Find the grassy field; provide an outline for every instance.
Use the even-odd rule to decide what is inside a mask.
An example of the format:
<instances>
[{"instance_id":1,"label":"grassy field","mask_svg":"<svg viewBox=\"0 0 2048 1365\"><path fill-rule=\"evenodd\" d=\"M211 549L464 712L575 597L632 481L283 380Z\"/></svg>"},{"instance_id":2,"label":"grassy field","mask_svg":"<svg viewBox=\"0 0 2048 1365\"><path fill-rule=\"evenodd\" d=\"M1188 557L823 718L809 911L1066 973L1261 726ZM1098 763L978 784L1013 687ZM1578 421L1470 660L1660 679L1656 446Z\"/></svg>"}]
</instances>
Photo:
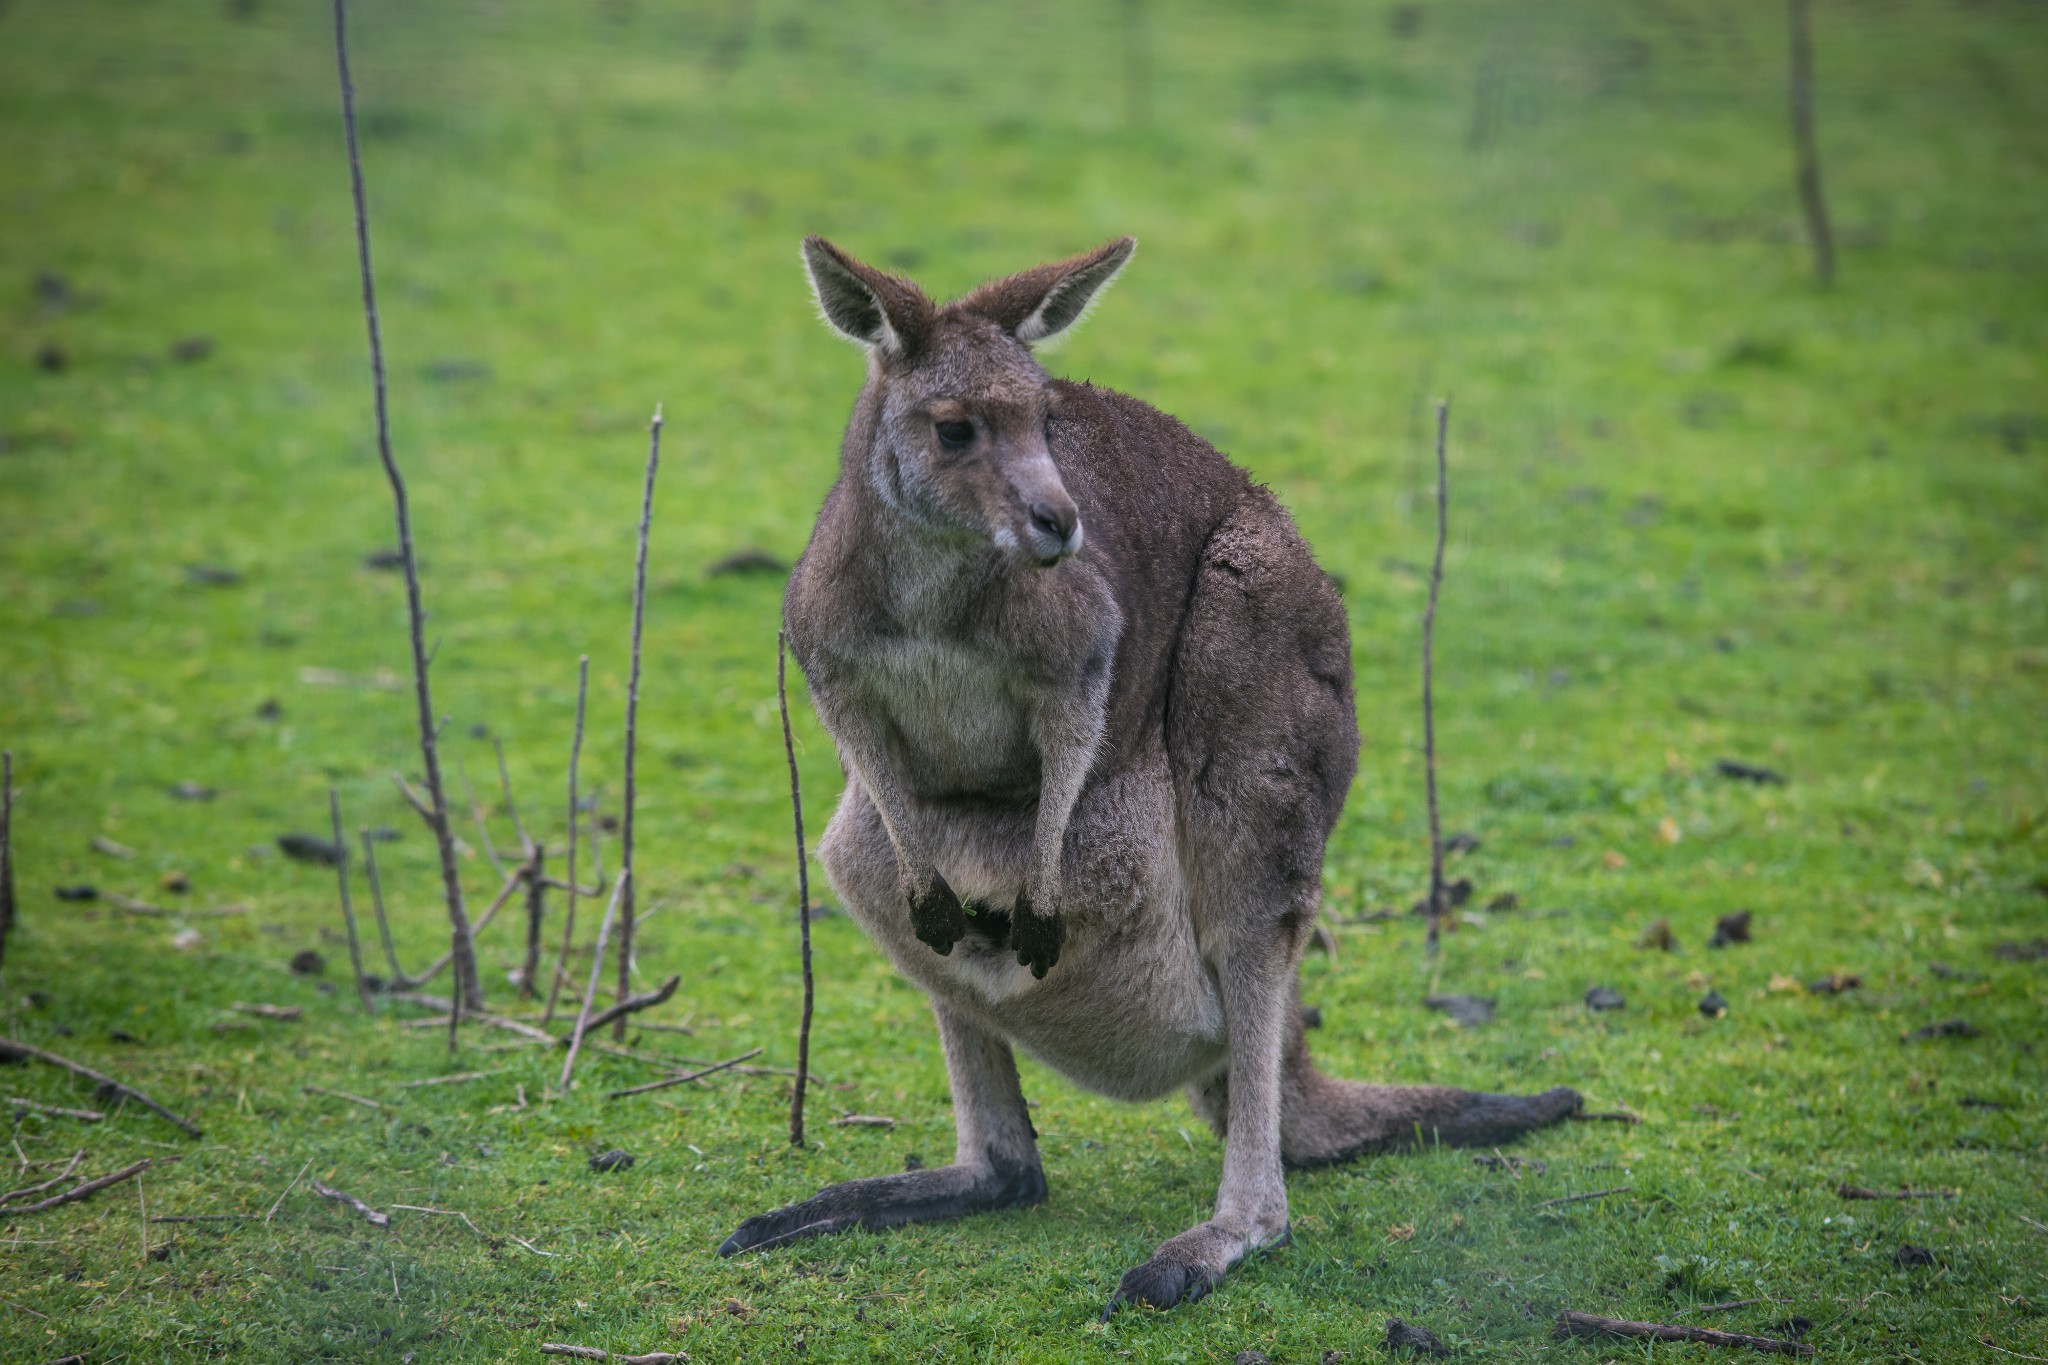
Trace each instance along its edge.
<instances>
[{"instance_id":1,"label":"grassy field","mask_svg":"<svg viewBox=\"0 0 2048 1365\"><path fill-rule=\"evenodd\" d=\"M1325 877L1339 951L1303 967L1319 1058L1334 1073L1527 1090L1568 1083L1644 1122L1574 1124L1522 1144L1515 1174L1441 1150L1292 1177L1295 1241L1191 1308L1095 1319L1121 1270L1207 1212L1221 1149L1180 1103L1114 1106L1026 1064L1054 1196L1037 1210L720 1261L712 1248L743 1217L838 1180L951 1153L945 1080L925 1006L842 916L820 921L813 1143L792 1152L773 1073L607 1101L659 1069L599 1054L554 1096L555 1054L364 1017L349 987L332 873L278 857L277 834L324 830L332 787L352 824L401 830L382 850L408 964L439 950L432 850L387 777L415 765L400 581L363 563L392 539L374 445L327 13L311 0L12 0L0 12L0 744L15 751L21 917L5 959L5 1028L139 1084L205 1128L195 1141L130 1104L103 1125L20 1117L21 1160L183 1158L79 1205L0 1221L0 1358L531 1361L545 1339L722 1361L1373 1359L1390 1315L1427 1325L1471 1359L1638 1359L1649 1349L1549 1340L1560 1308L1669 1321L1693 1304L1764 1301L1675 1319L1757 1332L1799 1315L1828 1360L2000 1360L2048 1355L2048 963L1998 955L2048 922L2048 335L2048 13L2011 3L1820 5L1821 138L1843 259L1833 292L1812 287L1790 181L1781 7L1702 4L1154 5L932 3L360 4L353 25L400 457L411 475L448 753L478 779L506 844L488 736L503 737L526 820L558 846L578 654L593 661L586 785L617 810L632 547L648 412L666 404L641 722L645 980L684 979L642 1052L792 1063L798 986L786 795L772 684L780 576L706 574L736 549L793 557L829 480L860 365L812 316L795 247L812 230L945 292L1132 231L1136 263L1054 365L1172 410L1276 488L1347 592L1367 744ZM1415 627L1431 536L1427 402L1453 394L1453 527L1439 634L1439 723L1447 825L1481 840L1452 866L1477 894L1433 968L1414 920L1343 923L1416 897L1426 872ZM805 709L796 717L814 834L840 783L829 741ZM47 1067L8 1067L0 1094L77 1107L91 1088ZM302 1169L378 1206L418 1205L383 1231L289 1183ZM1495 997L1498 1018L1465 1031L1419 1003L1431 989ZM515 1011L509 918L481 944L493 1005ZM1955 1199L1844 1203L1840 1183L1959 1191ZM53 896L78 883L170 907L164 917ZM1717 916L1752 910L1754 942L1709 950ZM1783 787L1719 777L1723 757L1782 771ZM301 1023L252 1020L233 1001L303 1006ZM839 1110L894 1116L893 1130L826 1127ZM599 1176L585 1158L616 1145L638 1162ZM466 864L473 901L497 882L480 853ZM1953 1017L1976 1036L1900 1040ZM324 979L286 969L303 948L326 955ZM1832 996L1802 986L1835 971L1862 983ZM1676 950L1634 946L1662 918Z\"/></svg>"}]
</instances>

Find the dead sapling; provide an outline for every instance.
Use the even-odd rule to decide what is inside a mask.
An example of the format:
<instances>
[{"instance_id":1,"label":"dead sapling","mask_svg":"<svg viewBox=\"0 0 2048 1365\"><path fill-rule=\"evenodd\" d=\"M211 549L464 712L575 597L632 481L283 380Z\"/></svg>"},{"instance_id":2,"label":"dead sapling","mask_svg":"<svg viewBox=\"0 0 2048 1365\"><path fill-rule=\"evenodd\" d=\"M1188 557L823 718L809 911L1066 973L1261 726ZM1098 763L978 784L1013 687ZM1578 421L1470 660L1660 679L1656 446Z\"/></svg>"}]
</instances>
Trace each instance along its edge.
<instances>
[{"instance_id":1,"label":"dead sapling","mask_svg":"<svg viewBox=\"0 0 2048 1365\"><path fill-rule=\"evenodd\" d=\"M406 486L392 449L388 413L386 375L372 261L367 204L358 137L353 84L348 59L345 0L333 0L335 46L349 164L363 308L370 353L378 453L392 496L399 552L405 577L414 693L427 795L421 809L435 838L450 933L457 1005L481 1010L484 1005L441 772L424 631L425 616Z\"/></svg>"},{"instance_id":2,"label":"dead sapling","mask_svg":"<svg viewBox=\"0 0 2048 1365\"><path fill-rule=\"evenodd\" d=\"M1427 603L1422 623L1422 702L1426 788L1431 854L1426 955L1433 959L1440 950L1440 925L1444 902L1443 866L1444 850L1439 817L1433 706L1433 635L1441 583L1447 527L1448 490L1446 452L1449 405L1447 398L1436 405L1436 539Z\"/></svg>"},{"instance_id":3,"label":"dead sapling","mask_svg":"<svg viewBox=\"0 0 2048 1365\"><path fill-rule=\"evenodd\" d=\"M787 631L778 631L777 681L778 703L790 781L799 894L797 916L799 929L803 996L800 1020L797 1065L790 1110L790 1145L800 1148L804 1145L804 1107L808 1076L809 1037L813 1017L814 985L808 892L807 856L799 776L789 715L786 684Z\"/></svg>"},{"instance_id":4,"label":"dead sapling","mask_svg":"<svg viewBox=\"0 0 2048 1365\"><path fill-rule=\"evenodd\" d=\"M369 980L364 968L356 918L353 909L349 883L348 846L344 835L338 792L330 787L330 814L334 845L337 852L336 867L340 899L355 984L360 1002L366 1014L374 1014L375 1010Z\"/></svg>"},{"instance_id":5,"label":"dead sapling","mask_svg":"<svg viewBox=\"0 0 2048 1365\"><path fill-rule=\"evenodd\" d=\"M650 443L638 532L624 748L621 858L624 892L621 905L617 997L624 1001L631 993L637 893L634 853L636 797L636 736L650 526L663 420L659 404L650 421ZM614 1025L614 1041L623 1041L626 1026L622 1017Z\"/></svg>"},{"instance_id":6,"label":"dead sapling","mask_svg":"<svg viewBox=\"0 0 2048 1365\"><path fill-rule=\"evenodd\" d=\"M580 757L584 734L589 670L588 654L579 658L579 685L567 779L568 797L565 828L568 845L564 887L566 899L561 945L555 969L551 976L546 1006L543 1016L543 1025L552 1023L572 946L579 889L577 879L578 786Z\"/></svg>"},{"instance_id":7,"label":"dead sapling","mask_svg":"<svg viewBox=\"0 0 2048 1365\"><path fill-rule=\"evenodd\" d=\"M1660 1324L1617 1319L1567 1310L1560 1313L1553 1334L1554 1339L1587 1338L1609 1338L1689 1341L1724 1347L1750 1348L1762 1352L1804 1356L1816 1354L1816 1348L1795 1341L1763 1337L1674 1324Z\"/></svg>"}]
</instances>

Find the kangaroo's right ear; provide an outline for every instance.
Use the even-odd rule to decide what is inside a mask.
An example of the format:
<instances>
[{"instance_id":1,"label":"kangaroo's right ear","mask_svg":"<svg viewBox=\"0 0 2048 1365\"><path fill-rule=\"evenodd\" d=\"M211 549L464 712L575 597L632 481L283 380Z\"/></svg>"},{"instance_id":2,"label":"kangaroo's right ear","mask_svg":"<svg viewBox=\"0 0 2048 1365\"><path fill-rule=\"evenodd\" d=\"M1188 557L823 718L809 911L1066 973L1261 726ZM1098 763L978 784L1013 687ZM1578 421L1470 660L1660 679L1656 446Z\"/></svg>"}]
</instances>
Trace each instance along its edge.
<instances>
[{"instance_id":1,"label":"kangaroo's right ear","mask_svg":"<svg viewBox=\"0 0 2048 1365\"><path fill-rule=\"evenodd\" d=\"M915 353L925 343L935 308L916 284L861 263L818 235L805 237L803 254L811 285L822 316L836 331L889 359L902 359Z\"/></svg>"}]
</instances>

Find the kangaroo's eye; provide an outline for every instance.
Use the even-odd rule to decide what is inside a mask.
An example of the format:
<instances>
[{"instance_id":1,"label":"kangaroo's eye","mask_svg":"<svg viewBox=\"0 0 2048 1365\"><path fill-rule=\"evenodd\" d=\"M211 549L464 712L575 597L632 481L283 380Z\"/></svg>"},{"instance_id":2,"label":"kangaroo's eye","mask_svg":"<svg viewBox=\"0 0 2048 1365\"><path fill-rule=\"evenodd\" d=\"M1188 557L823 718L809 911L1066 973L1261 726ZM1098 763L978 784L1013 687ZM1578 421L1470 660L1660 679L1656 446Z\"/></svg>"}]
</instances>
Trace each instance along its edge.
<instances>
[{"instance_id":1,"label":"kangaroo's eye","mask_svg":"<svg viewBox=\"0 0 2048 1365\"><path fill-rule=\"evenodd\" d=\"M947 449L956 450L964 448L972 442L974 434L973 423L962 420L949 420L936 423L935 428L941 444Z\"/></svg>"}]
</instances>

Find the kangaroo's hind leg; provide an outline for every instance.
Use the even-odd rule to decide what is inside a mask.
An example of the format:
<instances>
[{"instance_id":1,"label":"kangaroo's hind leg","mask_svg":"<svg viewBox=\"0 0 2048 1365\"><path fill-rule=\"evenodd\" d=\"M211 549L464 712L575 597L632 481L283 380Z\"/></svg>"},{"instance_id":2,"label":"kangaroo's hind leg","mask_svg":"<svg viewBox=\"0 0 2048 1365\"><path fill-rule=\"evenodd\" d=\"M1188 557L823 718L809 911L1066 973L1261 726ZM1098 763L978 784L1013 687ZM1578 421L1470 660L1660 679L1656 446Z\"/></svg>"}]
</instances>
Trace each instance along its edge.
<instances>
[{"instance_id":1,"label":"kangaroo's hind leg","mask_svg":"<svg viewBox=\"0 0 2048 1365\"><path fill-rule=\"evenodd\" d=\"M953 1096L957 1141L955 1161L949 1166L850 1181L832 1186L809 1199L746 1220L718 1249L724 1257L859 1226L871 1230L1037 1204L1046 1198L1047 1188L1010 1044L934 1001Z\"/></svg>"}]
</instances>

